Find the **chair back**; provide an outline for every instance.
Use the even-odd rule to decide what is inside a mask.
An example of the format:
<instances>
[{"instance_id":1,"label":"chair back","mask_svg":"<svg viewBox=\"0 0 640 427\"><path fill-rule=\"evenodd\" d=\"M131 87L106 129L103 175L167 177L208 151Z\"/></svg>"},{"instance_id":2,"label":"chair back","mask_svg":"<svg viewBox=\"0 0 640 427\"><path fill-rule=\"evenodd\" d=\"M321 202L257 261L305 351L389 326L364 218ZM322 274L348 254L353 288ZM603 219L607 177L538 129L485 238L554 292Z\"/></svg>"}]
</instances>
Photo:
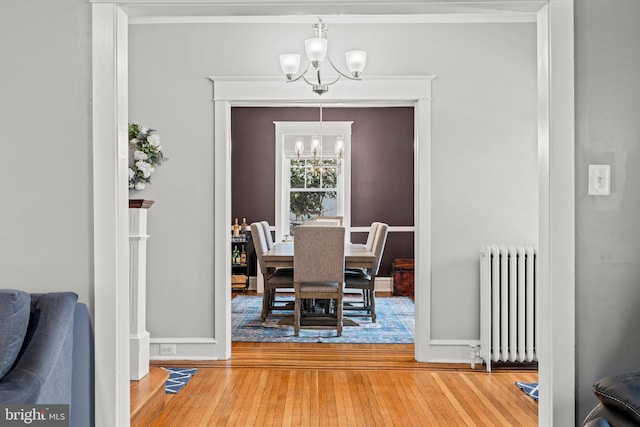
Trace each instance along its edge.
<instances>
[{"instance_id":1,"label":"chair back","mask_svg":"<svg viewBox=\"0 0 640 427\"><path fill-rule=\"evenodd\" d=\"M294 251L294 282L344 282L344 265L345 231L344 227L328 226L316 226L308 225L295 228Z\"/></svg>"},{"instance_id":2,"label":"chair back","mask_svg":"<svg viewBox=\"0 0 640 427\"><path fill-rule=\"evenodd\" d=\"M365 245L368 251L373 251L374 239L375 239L377 230L379 225L383 223L380 222L373 222L370 227L369 233Z\"/></svg>"},{"instance_id":3,"label":"chair back","mask_svg":"<svg viewBox=\"0 0 640 427\"><path fill-rule=\"evenodd\" d=\"M376 276L378 273L388 233L389 224L383 223L378 223L374 240L373 241L373 247L372 252L374 252L376 257L373 265L372 272Z\"/></svg>"},{"instance_id":4,"label":"chair back","mask_svg":"<svg viewBox=\"0 0 640 427\"><path fill-rule=\"evenodd\" d=\"M274 244L273 238L271 232L269 223L266 221L261 221L261 224L263 228L265 240L266 241L267 249L270 250L273 248Z\"/></svg>"},{"instance_id":5,"label":"chair back","mask_svg":"<svg viewBox=\"0 0 640 427\"><path fill-rule=\"evenodd\" d=\"M250 224L251 230L251 234L255 249L258 260L258 264L263 275L267 275L267 270L262 260L263 256L268 250L267 242L265 237L264 230L262 223L258 222L254 222Z\"/></svg>"}]
</instances>

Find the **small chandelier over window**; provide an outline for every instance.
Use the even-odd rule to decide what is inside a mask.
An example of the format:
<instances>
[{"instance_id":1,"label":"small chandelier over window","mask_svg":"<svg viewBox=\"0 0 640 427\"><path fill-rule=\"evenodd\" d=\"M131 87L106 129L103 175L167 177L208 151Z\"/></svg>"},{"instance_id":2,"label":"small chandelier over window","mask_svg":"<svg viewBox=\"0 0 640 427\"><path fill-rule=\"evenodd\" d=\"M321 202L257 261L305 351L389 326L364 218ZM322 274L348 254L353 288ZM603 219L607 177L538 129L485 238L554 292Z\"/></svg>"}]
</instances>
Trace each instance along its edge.
<instances>
[{"instance_id":1,"label":"small chandelier over window","mask_svg":"<svg viewBox=\"0 0 640 427\"><path fill-rule=\"evenodd\" d=\"M328 26L319 18L317 23L313 24L314 36L315 37L305 40L305 49L309 63L301 74L297 75L300 65L300 54L286 54L280 55L280 61L282 69L288 82L294 82L302 79L311 86L313 91L320 95L324 94L329 90L329 86L335 83L342 77L353 80L361 80L361 76L366 64L367 52L362 50L354 50L346 52L346 62L351 75L348 75L340 71L333 63L328 54L328 41L326 37ZM322 80L321 71L321 67L326 57L331 66L338 74L336 78L328 83ZM310 80L305 76L311 67L315 76Z\"/></svg>"},{"instance_id":2,"label":"small chandelier over window","mask_svg":"<svg viewBox=\"0 0 640 427\"><path fill-rule=\"evenodd\" d=\"M323 150L324 141L323 118L323 108L320 104L320 119L319 123L320 127L320 131L319 136L315 135L311 137L310 150L312 157L311 171L313 172L317 170L323 173L325 169ZM336 163L336 174L340 175L342 171L342 160L344 156L344 137L338 134L335 138L334 151ZM294 150L297 158L300 159L304 154L304 140L298 139L295 144Z\"/></svg>"}]
</instances>

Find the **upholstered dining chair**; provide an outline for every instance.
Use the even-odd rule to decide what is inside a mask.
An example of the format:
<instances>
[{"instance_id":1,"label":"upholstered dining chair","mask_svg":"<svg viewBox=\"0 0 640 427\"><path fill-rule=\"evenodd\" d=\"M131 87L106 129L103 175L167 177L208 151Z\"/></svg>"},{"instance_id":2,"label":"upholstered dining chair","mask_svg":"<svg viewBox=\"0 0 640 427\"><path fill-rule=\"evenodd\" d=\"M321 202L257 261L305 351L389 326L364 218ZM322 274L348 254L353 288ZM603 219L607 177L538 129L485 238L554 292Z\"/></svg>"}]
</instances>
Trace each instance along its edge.
<instances>
[{"instance_id":1,"label":"upholstered dining chair","mask_svg":"<svg viewBox=\"0 0 640 427\"><path fill-rule=\"evenodd\" d=\"M262 225L267 246L267 249L270 250L272 249L274 245L274 241L273 239L268 221L260 221L261 225Z\"/></svg>"},{"instance_id":2,"label":"upholstered dining chair","mask_svg":"<svg viewBox=\"0 0 640 427\"><path fill-rule=\"evenodd\" d=\"M345 255L345 231L344 227L314 226L309 225L296 227L294 243L294 269L293 273L295 294L294 317L294 334L298 337L300 328L307 328L336 329L339 337L342 333L342 321ZM329 313L302 313L302 300L330 300ZM330 321L325 323L314 322L321 318ZM335 325L328 323L335 319Z\"/></svg>"},{"instance_id":3,"label":"upholstered dining chair","mask_svg":"<svg viewBox=\"0 0 640 427\"><path fill-rule=\"evenodd\" d=\"M374 237L375 239L377 229L380 224L383 224L380 222L372 222L370 228L365 245L365 246L368 250L373 251Z\"/></svg>"},{"instance_id":4,"label":"upholstered dining chair","mask_svg":"<svg viewBox=\"0 0 640 427\"><path fill-rule=\"evenodd\" d=\"M376 322L377 318L375 310L375 278L378 273L388 233L388 225L384 223L378 223L372 241L372 251L375 255L375 260L371 269L353 270L345 270L345 289L359 289L362 293L362 300L360 303L352 302L347 303L344 308L346 310L354 310L365 311L372 317L372 322Z\"/></svg>"},{"instance_id":5,"label":"upholstered dining chair","mask_svg":"<svg viewBox=\"0 0 640 427\"><path fill-rule=\"evenodd\" d=\"M383 222L372 222L370 227L365 245L366 249L373 252L374 250L374 241L378 227ZM346 270L346 274L356 275L360 274L367 273L363 268L350 268Z\"/></svg>"},{"instance_id":6,"label":"upholstered dining chair","mask_svg":"<svg viewBox=\"0 0 640 427\"><path fill-rule=\"evenodd\" d=\"M264 265L263 256L269 249L263 226L261 222L255 222L250 225L259 267L264 279L264 286L263 301L261 315L261 321L265 321L267 316L275 310L291 310L290 304L276 304L276 293L277 289L289 289L293 288L293 272L289 269L277 269L279 270L267 269Z\"/></svg>"}]
</instances>

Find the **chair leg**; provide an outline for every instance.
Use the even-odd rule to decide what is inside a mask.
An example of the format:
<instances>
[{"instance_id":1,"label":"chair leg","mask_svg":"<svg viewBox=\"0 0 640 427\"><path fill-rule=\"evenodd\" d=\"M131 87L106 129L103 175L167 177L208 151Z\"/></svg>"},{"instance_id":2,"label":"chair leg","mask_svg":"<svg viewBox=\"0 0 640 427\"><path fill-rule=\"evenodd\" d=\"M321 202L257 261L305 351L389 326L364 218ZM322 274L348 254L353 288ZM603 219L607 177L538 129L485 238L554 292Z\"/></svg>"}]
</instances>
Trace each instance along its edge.
<instances>
[{"instance_id":1,"label":"chair leg","mask_svg":"<svg viewBox=\"0 0 640 427\"><path fill-rule=\"evenodd\" d=\"M368 291L370 294L370 311L372 319L372 323L376 323L376 318L377 318L375 310L375 291L372 289Z\"/></svg>"},{"instance_id":2,"label":"chair leg","mask_svg":"<svg viewBox=\"0 0 640 427\"><path fill-rule=\"evenodd\" d=\"M340 297L337 302L336 319L337 317L337 335L339 338L342 334L343 324L343 302L342 297Z\"/></svg>"},{"instance_id":3,"label":"chair leg","mask_svg":"<svg viewBox=\"0 0 640 427\"><path fill-rule=\"evenodd\" d=\"M262 308L261 317L261 321L264 322L269 311L270 305L271 305L270 300L271 297L269 289L265 289L263 295Z\"/></svg>"},{"instance_id":4,"label":"chair leg","mask_svg":"<svg viewBox=\"0 0 640 427\"><path fill-rule=\"evenodd\" d=\"M301 301L299 293L299 284L294 284L295 290L294 316L294 322L293 320L294 328L294 336L299 336L300 325L301 307Z\"/></svg>"}]
</instances>

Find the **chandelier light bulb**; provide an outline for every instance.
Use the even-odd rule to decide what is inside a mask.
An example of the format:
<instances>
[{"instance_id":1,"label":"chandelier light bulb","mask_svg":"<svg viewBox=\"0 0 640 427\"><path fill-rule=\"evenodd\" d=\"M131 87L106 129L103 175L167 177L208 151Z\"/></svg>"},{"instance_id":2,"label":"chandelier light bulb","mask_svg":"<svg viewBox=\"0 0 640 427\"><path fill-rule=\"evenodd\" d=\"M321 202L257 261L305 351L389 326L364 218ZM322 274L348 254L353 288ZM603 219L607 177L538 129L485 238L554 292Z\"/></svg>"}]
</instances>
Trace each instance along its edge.
<instances>
[{"instance_id":1,"label":"chandelier light bulb","mask_svg":"<svg viewBox=\"0 0 640 427\"><path fill-rule=\"evenodd\" d=\"M321 38L313 38L305 40L305 50L308 58L312 63L316 69L319 68L320 63L325 59L327 52L328 43L327 39Z\"/></svg>"},{"instance_id":2,"label":"chandelier light bulb","mask_svg":"<svg viewBox=\"0 0 640 427\"><path fill-rule=\"evenodd\" d=\"M344 140L342 136L341 136L336 137L336 138L334 150L337 157L340 158L343 156L344 150Z\"/></svg>"},{"instance_id":3,"label":"chandelier light bulb","mask_svg":"<svg viewBox=\"0 0 640 427\"><path fill-rule=\"evenodd\" d=\"M317 136L313 136L311 140L311 153L313 154L314 158L318 155L320 147L320 141Z\"/></svg>"},{"instance_id":4,"label":"chandelier light bulb","mask_svg":"<svg viewBox=\"0 0 640 427\"><path fill-rule=\"evenodd\" d=\"M295 146L295 152L298 158L300 158L303 153L303 141L301 140L297 140Z\"/></svg>"},{"instance_id":5,"label":"chandelier light bulb","mask_svg":"<svg viewBox=\"0 0 640 427\"><path fill-rule=\"evenodd\" d=\"M357 50L353 50L345 53L347 65L354 78L359 78L366 65L367 55L367 51Z\"/></svg>"},{"instance_id":6,"label":"chandelier light bulb","mask_svg":"<svg viewBox=\"0 0 640 427\"><path fill-rule=\"evenodd\" d=\"M284 54L280 56L280 61L281 67L285 75L288 80L292 80L298 72L300 64L300 54Z\"/></svg>"}]
</instances>

